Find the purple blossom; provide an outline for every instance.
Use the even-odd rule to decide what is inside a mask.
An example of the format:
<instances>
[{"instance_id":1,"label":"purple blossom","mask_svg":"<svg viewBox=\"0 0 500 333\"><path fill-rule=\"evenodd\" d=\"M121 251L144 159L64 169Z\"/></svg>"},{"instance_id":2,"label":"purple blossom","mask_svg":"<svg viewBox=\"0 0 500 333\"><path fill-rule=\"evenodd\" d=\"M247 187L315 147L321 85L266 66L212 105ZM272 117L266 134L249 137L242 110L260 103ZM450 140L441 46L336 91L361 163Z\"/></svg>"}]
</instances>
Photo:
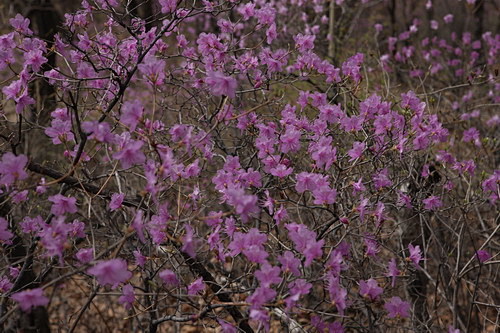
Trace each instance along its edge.
<instances>
[{"instance_id":1,"label":"purple blossom","mask_svg":"<svg viewBox=\"0 0 500 333\"><path fill-rule=\"evenodd\" d=\"M133 253L135 260L135 264L140 267L143 268L147 260L147 257L143 255L140 251L141 250L134 250Z\"/></svg>"},{"instance_id":2,"label":"purple blossom","mask_svg":"<svg viewBox=\"0 0 500 333\"><path fill-rule=\"evenodd\" d=\"M229 254L234 257L240 253L243 253L250 261L263 264L268 255L263 246L263 245L267 240L267 236L259 231L257 228L251 228L248 233L235 232L233 236L233 240L228 246Z\"/></svg>"},{"instance_id":3,"label":"purple blossom","mask_svg":"<svg viewBox=\"0 0 500 333\"><path fill-rule=\"evenodd\" d=\"M217 319L218 322L222 329L222 333L238 333L238 329L233 325L221 319Z\"/></svg>"},{"instance_id":4,"label":"purple blossom","mask_svg":"<svg viewBox=\"0 0 500 333\"><path fill-rule=\"evenodd\" d=\"M59 256L62 265L62 260L64 248L69 234L73 228L71 224L64 223L64 216L59 216L52 220L52 223L49 225L45 225L43 230L39 233L41 240L41 242L46 251L45 255L49 257Z\"/></svg>"},{"instance_id":5,"label":"purple blossom","mask_svg":"<svg viewBox=\"0 0 500 333\"><path fill-rule=\"evenodd\" d=\"M222 73L218 71L214 72L212 71L207 74L205 81L209 88L211 93L215 96L227 96L234 99L237 87L237 80L229 76L226 76Z\"/></svg>"},{"instance_id":6,"label":"purple blossom","mask_svg":"<svg viewBox=\"0 0 500 333\"><path fill-rule=\"evenodd\" d=\"M435 196L431 196L421 201L424 203L424 208L428 210L435 210L443 205L443 204L439 197Z\"/></svg>"},{"instance_id":7,"label":"purple blossom","mask_svg":"<svg viewBox=\"0 0 500 333\"><path fill-rule=\"evenodd\" d=\"M280 137L280 151L283 153L287 153L296 151L300 149L300 144L301 132L298 130L293 126L286 126L285 132Z\"/></svg>"},{"instance_id":8,"label":"purple blossom","mask_svg":"<svg viewBox=\"0 0 500 333\"><path fill-rule=\"evenodd\" d=\"M305 295L307 295L312 287L312 284L308 283L306 280L302 279L298 279L288 284L289 292L290 292L290 296L285 299L286 309L290 310L296 303L300 298L300 296Z\"/></svg>"},{"instance_id":9,"label":"purple blossom","mask_svg":"<svg viewBox=\"0 0 500 333\"><path fill-rule=\"evenodd\" d=\"M43 295L43 289L39 288L34 289L30 289L26 290L13 294L12 294L11 298L18 303L21 308L24 312L30 312L32 307L45 306L49 303L49 299Z\"/></svg>"},{"instance_id":10,"label":"purple blossom","mask_svg":"<svg viewBox=\"0 0 500 333\"><path fill-rule=\"evenodd\" d=\"M463 132L462 142L474 142L474 143L477 147L481 147L480 133L475 127L471 127Z\"/></svg>"},{"instance_id":11,"label":"purple blossom","mask_svg":"<svg viewBox=\"0 0 500 333\"><path fill-rule=\"evenodd\" d=\"M230 186L224 193L227 198L227 202L235 208L236 214L240 215L243 222L247 222L250 216L251 215L256 213L259 211L258 202L258 197L254 195L246 194L244 190L240 187Z\"/></svg>"},{"instance_id":12,"label":"purple blossom","mask_svg":"<svg viewBox=\"0 0 500 333\"><path fill-rule=\"evenodd\" d=\"M304 225L300 224L290 223L285 226L289 233L289 238L294 242L296 250L300 252L305 256L305 260L304 264L307 268L311 264L314 259L322 256L322 246L325 244L323 239L316 241L317 234L315 232L311 231Z\"/></svg>"},{"instance_id":13,"label":"purple blossom","mask_svg":"<svg viewBox=\"0 0 500 333\"><path fill-rule=\"evenodd\" d=\"M11 239L14 235L13 233L8 230L8 221L5 219L1 217L0 218L0 241L3 241L7 243L7 244L11 244Z\"/></svg>"},{"instance_id":14,"label":"purple blossom","mask_svg":"<svg viewBox=\"0 0 500 333\"><path fill-rule=\"evenodd\" d=\"M200 277L190 284L187 288L187 294L191 296L197 294L205 289L205 283L204 283L202 278Z\"/></svg>"},{"instance_id":15,"label":"purple blossom","mask_svg":"<svg viewBox=\"0 0 500 333\"><path fill-rule=\"evenodd\" d=\"M297 276L300 276L301 274L299 269L301 262L298 258L297 259L291 251L285 251L284 254L278 257L278 261L280 262L282 271L285 273L289 270L293 275Z\"/></svg>"},{"instance_id":16,"label":"purple blossom","mask_svg":"<svg viewBox=\"0 0 500 333\"><path fill-rule=\"evenodd\" d=\"M360 74L361 64L362 64L364 59L364 55L361 53L357 53L357 54L347 59L342 65L342 71L345 76L348 76L357 83L359 83L361 79L361 72Z\"/></svg>"},{"instance_id":17,"label":"purple blossom","mask_svg":"<svg viewBox=\"0 0 500 333\"><path fill-rule=\"evenodd\" d=\"M347 307L347 290L342 287L339 280L339 277L335 276L330 273L327 277L328 288L329 295L332 302L335 306L340 315L344 315L344 311Z\"/></svg>"},{"instance_id":18,"label":"purple blossom","mask_svg":"<svg viewBox=\"0 0 500 333\"><path fill-rule=\"evenodd\" d=\"M401 272L398 268L397 263L395 258L393 258L389 261L388 266L388 270L386 274L387 277L391 277L391 285L394 289L396 278L396 277L400 275L402 273Z\"/></svg>"},{"instance_id":19,"label":"purple blossom","mask_svg":"<svg viewBox=\"0 0 500 333\"><path fill-rule=\"evenodd\" d=\"M0 279L0 293L7 293L13 286L13 285L9 279L8 277L4 276L3 275Z\"/></svg>"},{"instance_id":20,"label":"purple blossom","mask_svg":"<svg viewBox=\"0 0 500 333\"><path fill-rule=\"evenodd\" d=\"M25 65L31 65L33 72L38 72L43 64L47 62L48 60L47 58L43 57L43 54L41 50L33 50L31 51L30 51L24 55L25 61Z\"/></svg>"},{"instance_id":21,"label":"purple blossom","mask_svg":"<svg viewBox=\"0 0 500 333\"><path fill-rule=\"evenodd\" d=\"M360 116L355 116L347 117L348 116L344 117L340 120L340 124L343 130L347 132L351 132L360 131L362 130L362 126L364 122L364 118Z\"/></svg>"},{"instance_id":22,"label":"purple blossom","mask_svg":"<svg viewBox=\"0 0 500 333\"><path fill-rule=\"evenodd\" d=\"M378 247L378 243L376 240L375 236L370 234L366 234L364 238L364 243L366 248L365 253L366 256L376 256L376 255L379 251Z\"/></svg>"},{"instance_id":23,"label":"purple blossom","mask_svg":"<svg viewBox=\"0 0 500 333\"><path fill-rule=\"evenodd\" d=\"M159 276L165 285L170 286L177 286L179 285L179 281L176 275L172 270L167 269L160 272L159 271Z\"/></svg>"},{"instance_id":24,"label":"purple blossom","mask_svg":"<svg viewBox=\"0 0 500 333\"><path fill-rule=\"evenodd\" d=\"M361 157L363 152L366 148L366 144L363 142L354 142L353 144L353 148L348 151L348 155L352 158L348 161L351 162Z\"/></svg>"},{"instance_id":25,"label":"purple blossom","mask_svg":"<svg viewBox=\"0 0 500 333\"><path fill-rule=\"evenodd\" d=\"M80 263L85 264L91 262L94 258L94 253L93 249L89 248L82 248L84 249L80 249L75 255L76 258Z\"/></svg>"},{"instance_id":26,"label":"purple blossom","mask_svg":"<svg viewBox=\"0 0 500 333\"><path fill-rule=\"evenodd\" d=\"M0 162L0 185L11 185L14 181L26 179L28 175L24 170L28 162L28 158L24 155L17 156L10 152L6 152L8 153L3 154L2 159Z\"/></svg>"},{"instance_id":27,"label":"purple blossom","mask_svg":"<svg viewBox=\"0 0 500 333\"><path fill-rule=\"evenodd\" d=\"M111 197L111 201L110 202L109 207L111 211L114 211L118 209L122 206L123 201L125 197L125 194L121 193L113 193Z\"/></svg>"},{"instance_id":28,"label":"purple blossom","mask_svg":"<svg viewBox=\"0 0 500 333\"><path fill-rule=\"evenodd\" d=\"M143 147L144 142L140 141L129 140L120 148L122 149L112 155L114 159L120 160L121 164L124 169L127 169L136 164L140 164L144 163L146 159L144 154L141 150L142 145Z\"/></svg>"},{"instance_id":29,"label":"purple blossom","mask_svg":"<svg viewBox=\"0 0 500 333\"><path fill-rule=\"evenodd\" d=\"M446 23L448 24L452 22L454 17L452 14L448 14L444 16L443 19L445 22Z\"/></svg>"},{"instance_id":30,"label":"purple blossom","mask_svg":"<svg viewBox=\"0 0 500 333\"><path fill-rule=\"evenodd\" d=\"M314 48L315 35L302 35L300 33L293 37L296 44L296 48L298 49L300 53L305 53L310 50Z\"/></svg>"},{"instance_id":31,"label":"purple blossom","mask_svg":"<svg viewBox=\"0 0 500 333\"><path fill-rule=\"evenodd\" d=\"M275 290L268 287L260 286L255 290L253 294L248 297L247 297L246 301L250 303L252 309L260 308L265 303L271 301L277 294Z\"/></svg>"},{"instance_id":32,"label":"purple blossom","mask_svg":"<svg viewBox=\"0 0 500 333\"><path fill-rule=\"evenodd\" d=\"M150 53L144 58L143 62L137 66L141 72L148 80L153 86L159 86L163 84L165 77L165 61L160 59L159 59Z\"/></svg>"},{"instance_id":33,"label":"purple blossom","mask_svg":"<svg viewBox=\"0 0 500 333\"><path fill-rule=\"evenodd\" d=\"M110 259L112 260L102 261L87 270L88 273L95 276L99 284L105 286L109 284L114 290L119 284L124 282L132 277L132 273L127 269L127 262L122 259Z\"/></svg>"},{"instance_id":34,"label":"purple blossom","mask_svg":"<svg viewBox=\"0 0 500 333\"><path fill-rule=\"evenodd\" d=\"M111 132L111 128L108 122L89 121L82 122L82 128L85 132L90 133L89 139L94 139L100 142L107 143L112 143L114 138L113 134Z\"/></svg>"},{"instance_id":35,"label":"purple blossom","mask_svg":"<svg viewBox=\"0 0 500 333\"><path fill-rule=\"evenodd\" d=\"M133 101L128 101L124 103L121 109L121 113L120 122L129 127L131 132L135 131L136 128L139 121L143 115L144 111L144 107L142 105L137 99Z\"/></svg>"},{"instance_id":36,"label":"purple blossom","mask_svg":"<svg viewBox=\"0 0 500 333\"><path fill-rule=\"evenodd\" d=\"M490 253L488 251L484 250L478 250L476 253L476 255L480 263L483 263L487 261L492 257Z\"/></svg>"},{"instance_id":37,"label":"purple blossom","mask_svg":"<svg viewBox=\"0 0 500 333\"><path fill-rule=\"evenodd\" d=\"M139 239L142 243L145 243L144 228L144 224L143 211L141 210L137 210L131 225L133 229L136 233Z\"/></svg>"},{"instance_id":38,"label":"purple blossom","mask_svg":"<svg viewBox=\"0 0 500 333\"><path fill-rule=\"evenodd\" d=\"M278 284L283 280L280 276L280 271L279 267L273 266L275 267L271 266L268 262L266 262L261 266L260 270L255 271L255 276L259 281L261 286L268 287L269 287L273 284Z\"/></svg>"},{"instance_id":39,"label":"purple blossom","mask_svg":"<svg viewBox=\"0 0 500 333\"><path fill-rule=\"evenodd\" d=\"M27 35L32 35L33 33L29 28L30 21L28 18L24 18L22 15L18 14L15 17L10 19L9 22L14 29L18 32Z\"/></svg>"},{"instance_id":40,"label":"purple blossom","mask_svg":"<svg viewBox=\"0 0 500 333\"><path fill-rule=\"evenodd\" d=\"M376 190L379 190L385 187L391 186L392 185L392 181L390 179L388 175L388 170L389 169L385 168L381 170L376 174L373 177L374 185Z\"/></svg>"},{"instance_id":41,"label":"purple blossom","mask_svg":"<svg viewBox=\"0 0 500 333\"><path fill-rule=\"evenodd\" d=\"M44 132L48 136L52 139L53 144L59 144L75 140L74 139L74 135L71 131L72 129L72 125L70 121L63 120L57 119L52 119L51 126L46 128Z\"/></svg>"},{"instance_id":42,"label":"purple blossom","mask_svg":"<svg viewBox=\"0 0 500 333\"><path fill-rule=\"evenodd\" d=\"M122 296L119 297L118 301L119 303L124 305L127 310L131 309L133 304L135 300L135 295L133 286L131 284L127 284L123 286L122 291Z\"/></svg>"},{"instance_id":43,"label":"purple blossom","mask_svg":"<svg viewBox=\"0 0 500 333\"><path fill-rule=\"evenodd\" d=\"M262 264L266 262L266 259L269 255L265 249L261 246L254 245L250 245L250 246L243 249L242 252L247 258L250 261L256 263Z\"/></svg>"},{"instance_id":44,"label":"purple blossom","mask_svg":"<svg viewBox=\"0 0 500 333\"><path fill-rule=\"evenodd\" d=\"M178 0L159 0L159 3L161 7L161 11L163 14L172 13L174 12L177 7L177 4Z\"/></svg>"},{"instance_id":45,"label":"purple blossom","mask_svg":"<svg viewBox=\"0 0 500 333\"><path fill-rule=\"evenodd\" d=\"M313 203L319 205L327 205L332 204L336 202L337 193L337 189L333 189L328 186L322 186L318 188L317 188L313 191L314 199Z\"/></svg>"},{"instance_id":46,"label":"purple blossom","mask_svg":"<svg viewBox=\"0 0 500 333\"><path fill-rule=\"evenodd\" d=\"M367 281L361 280L359 283L360 287L360 291L359 292L361 296L366 297L372 300L372 301L376 300L379 295L383 293L383 288L379 287L377 281L371 278L372 279L366 280Z\"/></svg>"},{"instance_id":47,"label":"purple blossom","mask_svg":"<svg viewBox=\"0 0 500 333\"><path fill-rule=\"evenodd\" d=\"M194 230L190 225L186 224L185 227L185 234L182 238L182 245L183 243L181 250L186 253L192 258L196 257L196 254L197 242L194 236Z\"/></svg>"},{"instance_id":48,"label":"purple blossom","mask_svg":"<svg viewBox=\"0 0 500 333\"><path fill-rule=\"evenodd\" d=\"M60 216L66 213L76 213L78 209L77 210L76 202L76 198L72 197L67 197L61 194L57 194L48 198L48 200L52 202L53 204L51 208L51 213L55 215L56 216Z\"/></svg>"},{"instance_id":49,"label":"purple blossom","mask_svg":"<svg viewBox=\"0 0 500 333\"><path fill-rule=\"evenodd\" d=\"M409 302L403 301L400 297L394 296L396 297L393 297L388 301L384 304L384 308L388 311L388 316L389 318L393 318L400 317L405 318L409 316L408 312L411 306Z\"/></svg>"},{"instance_id":50,"label":"purple blossom","mask_svg":"<svg viewBox=\"0 0 500 333\"><path fill-rule=\"evenodd\" d=\"M407 259L407 260L412 262L416 268L420 268L419 263L422 259L422 253L421 255L420 245L414 246L411 244L409 244L408 247L409 252L409 256Z\"/></svg>"}]
</instances>

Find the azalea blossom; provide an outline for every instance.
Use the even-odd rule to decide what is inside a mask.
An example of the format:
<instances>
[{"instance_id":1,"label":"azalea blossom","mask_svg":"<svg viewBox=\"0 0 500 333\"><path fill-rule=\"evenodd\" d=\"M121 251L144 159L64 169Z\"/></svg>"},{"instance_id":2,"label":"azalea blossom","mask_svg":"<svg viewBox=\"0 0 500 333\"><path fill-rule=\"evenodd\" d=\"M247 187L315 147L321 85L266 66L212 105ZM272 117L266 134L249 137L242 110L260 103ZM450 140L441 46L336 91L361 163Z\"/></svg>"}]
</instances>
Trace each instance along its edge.
<instances>
[{"instance_id":1,"label":"azalea blossom","mask_svg":"<svg viewBox=\"0 0 500 333\"><path fill-rule=\"evenodd\" d=\"M99 284L105 286L110 284L114 290L119 284L124 282L132 277L132 273L127 270L127 262L122 259L112 259L105 261L101 261L94 266L88 269L87 272L92 275L96 277Z\"/></svg>"},{"instance_id":2,"label":"azalea blossom","mask_svg":"<svg viewBox=\"0 0 500 333\"><path fill-rule=\"evenodd\" d=\"M409 302L403 301L400 297L394 296L396 297L393 297L388 301L384 304L384 308L388 311L388 317L391 318L400 317L405 318L409 316L408 312L411 306Z\"/></svg>"},{"instance_id":3,"label":"azalea blossom","mask_svg":"<svg viewBox=\"0 0 500 333\"><path fill-rule=\"evenodd\" d=\"M49 303L49 299L43 295L43 289L39 288L34 289L30 289L19 292L12 294L11 298L17 302L23 311L30 312L33 307L45 306Z\"/></svg>"}]
</instances>

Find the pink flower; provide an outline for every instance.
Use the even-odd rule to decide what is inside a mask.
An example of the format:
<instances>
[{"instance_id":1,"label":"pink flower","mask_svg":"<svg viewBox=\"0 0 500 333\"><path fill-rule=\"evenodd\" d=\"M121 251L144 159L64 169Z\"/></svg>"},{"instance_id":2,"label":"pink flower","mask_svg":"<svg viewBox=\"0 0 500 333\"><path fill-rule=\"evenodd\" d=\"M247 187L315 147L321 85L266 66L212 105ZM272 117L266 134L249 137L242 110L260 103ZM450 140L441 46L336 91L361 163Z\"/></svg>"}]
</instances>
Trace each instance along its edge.
<instances>
[{"instance_id":1,"label":"pink flower","mask_svg":"<svg viewBox=\"0 0 500 333\"><path fill-rule=\"evenodd\" d=\"M179 285L179 281L176 275L172 270L167 269L160 272L159 275L160 278L163 282L165 284L168 286L177 286Z\"/></svg>"},{"instance_id":2,"label":"pink flower","mask_svg":"<svg viewBox=\"0 0 500 333\"><path fill-rule=\"evenodd\" d=\"M298 279L294 281L288 284L288 285L290 296L285 299L286 307L286 309L290 310L296 303L300 298L300 296L305 295L307 295L312 287L312 284L303 279Z\"/></svg>"},{"instance_id":3,"label":"pink flower","mask_svg":"<svg viewBox=\"0 0 500 333\"><path fill-rule=\"evenodd\" d=\"M182 238L182 245L183 243L181 250L186 253L192 258L196 257L196 252L197 242L195 238L194 237L194 230L190 225L186 224L185 227L185 234Z\"/></svg>"},{"instance_id":4,"label":"pink flower","mask_svg":"<svg viewBox=\"0 0 500 333\"><path fill-rule=\"evenodd\" d=\"M278 261L280 262L282 271L285 272L290 271L293 275L298 276L302 275L301 274L299 268L301 263L299 259L295 257L293 253L290 251L286 251L283 255L278 257Z\"/></svg>"},{"instance_id":5,"label":"pink flower","mask_svg":"<svg viewBox=\"0 0 500 333\"><path fill-rule=\"evenodd\" d=\"M7 244L11 244L11 238L14 236L13 233L8 230L8 221L5 219L1 217L0 218L0 241L3 241L7 243Z\"/></svg>"},{"instance_id":6,"label":"pink flower","mask_svg":"<svg viewBox=\"0 0 500 333\"><path fill-rule=\"evenodd\" d=\"M132 277L132 273L127 270L127 262L122 259L113 259L109 260L100 262L93 267L88 269L87 273L94 275L97 279L98 283L104 286L110 284L112 288L116 288L120 283L124 282Z\"/></svg>"},{"instance_id":7,"label":"pink flower","mask_svg":"<svg viewBox=\"0 0 500 333\"><path fill-rule=\"evenodd\" d=\"M32 50L34 51L30 51L24 55L25 61L25 65L31 65L33 72L38 72L43 64L47 62L48 60L47 58L43 57L43 54L41 50Z\"/></svg>"},{"instance_id":8,"label":"pink flower","mask_svg":"<svg viewBox=\"0 0 500 333\"><path fill-rule=\"evenodd\" d=\"M79 263L85 264L91 262L94 258L94 254L93 249L89 248L83 248L85 249L80 249L75 255L75 257L81 262Z\"/></svg>"},{"instance_id":9,"label":"pink flower","mask_svg":"<svg viewBox=\"0 0 500 333\"><path fill-rule=\"evenodd\" d=\"M246 300L251 304L251 308L255 309L260 307L265 303L273 299L276 295L277 294L275 290L268 287L260 286L255 290L253 294L249 296Z\"/></svg>"},{"instance_id":10,"label":"pink flower","mask_svg":"<svg viewBox=\"0 0 500 333\"><path fill-rule=\"evenodd\" d=\"M387 277L391 277L391 285L394 289L396 278L396 277L400 275L401 271L398 269L396 260L397 259L393 258L389 261L388 267L388 271L386 274Z\"/></svg>"},{"instance_id":11,"label":"pink flower","mask_svg":"<svg viewBox=\"0 0 500 333\"><path fill-rule=\"evenodd\" d=\"M162 85L165 77L165 61L157 58L150 53L144 58L143 62L137 66L141 72L149 81L153 86L157 86Z\"/></svg>"},{"instance_id":12,"label":"pink flower","mask_svg":"<svg viewBox=\"0 0 500 333\"><path fill-rule=\"evenodd\" d=\"M146 159L144 154L141 150L142 145L143 147L144 142L140 141L128 140L121 149L121 150L112 155L114 159L120 160L121 164L124 169L127 169L131 167L136 164L140 164L144 163Z\"/></svg>"},{"instance_id":13,"label":"pink flower","mask_svg":"<svg viewBox=\"0 0 500 333\"><path fill-rule=\"evenodd\" d=\"M53 119L50 126L45 129L44 133L51 138L53 143L55 145L74 140L74 135L71 130L72 130L72 125L70 121L66 121L58 119Z\"/></svg>"},{"instance_id":14,"label":"pink flower","mask_svg":"<svg viewBox=\"0 0 500 333\"><path fill-rule=\"evenodd\" d=\"M131 132L135 131L137 125L142 116L144 111L144 107L142 105L137 99L133 101L128 101L124 103L121 109L121 113L120 122L128 126Z\"/></svg>"},{"instance_id":15,"label":"pink flower","mask_svg":"<svg viewBox=\"0 0 500 333\"><path fill-rule=\"evenodd\" d=\"M490 253L488 251L484 250L480 250L476 252L476 255L478 259L481 263L483 263L487 261L492 257Z\"/></svg>"},{"instance_id":16,"label":"pink flower","mask_svg":"<svg viewBox=\"0 0 500 333\"><path fill-rule=\"evenodd\" d=\"M422 253L421 255L420 245L414 246L411 244L408 245L409 252L410 256L406 259L412 262L416 268L420 268L419 263L422 259Z\"/></svg>"},{"instance_id":17,"label":"pink flower","mask_svg":"<svg viewBox=\"0 0 500 333\"><path fill-rule=\"evenodd\" d=\"M32 307L45 306L49 303L49 299L43 295L43 289L39 288L34 289L30 289L19 292L12 295L11 298L17 302L18 302L22 310L26 312L30 312Z\"/></svg>"},{"instance_id":18,"label":"pink flower","mask_svg":"<svg viewBox=\"0 0 500 333\"><path fill-rule=\"evenodd\" d=\"M422 200L425 209L430 210L434 210L442 206L443 204L439 197L435 196L431 196L426 199Z\"/></svg>"},{"instance_id":19,"label":"pink flower","mask_svg":"<svg viewBox=\"0 0 500 333\"><path fill-rule=\"evenodd\" d=\"M28 176L24 169L29 159L25 155L21 155L17 156L10 152L6 152L2 157L2 159L0 162L0 185L10 185L16 180L22 180L27 178Z\"/></svg>"},{"instance_id":20,"label":"pink flower","mask_svg":"<svg viewBox=\"0 0 500 333\"><path fill-rule=\"evenodd\" d=\"M11 289L13 285L8 278L9 277L3 276L0 279L0 293L5 293L9 291Z\"/></svg>"},{"instance_id":21,"label":"pink flower","mask_svg":"<svg viewBox=\"0 0 500 333\"><path fill-rule=\"evenodd\" d=\"M222 73L218 71L214 72L215 71L209 71L205 80L205 81L209 88L211 93L215 96L227 96L231 98L235 98L235 94L237 86L237 80L229 76L226 76Z\"/></svg>"},{"instance_id":22,"label":"pink flower","mask_svg":"<svg viewBox=\"0 0 500 333\"><path fill-rule=\"evenodd\" d=\"M462 141L465 142L469 142L473 141L475 145L479 147L481 146L480 133L475 127L471 127L463 132L463 136Z\"/></svg>"},{"instance_id":23,"label":"pink flower","mask_svg":"<svg viewBox=\"0 0 500 333\"><path fill-rule=\"evenodd\" d=\"M135 300L135 295L133 286L129 284L127 284L123 286L122 291L122 296L120 296L118 300L120 304L124 304L126 310L127 309L128 310L132 308L133 303Z\"/></svg>"},{"instance_id":24,"label":"pink flower","mask_svg":"<svg viewBox=\"0 0 500 333\"><path fill-rule=\"evenodd\" d=\"M353 147L352 149L348 151L348 155L352 158L348 161L351 162L361 157L364 150L365 150L366 146L367 145L363 142L355 142L353 143Z\"/></svg>"},{"instance_id":25,"label":"pink flower","mask_svg":"<svg viewBox=\"0 0 500 333\"><path fill-rule=\"evenodd\" d=\"M360 82L362 76L361 76L360 72L361 66L364 60L364 55L361 53L357 53L357 54L347 59L342 65L342 71L345 76L348 76L357 83Z\"/></svg>"},{"instance_id":26,"label":"pink flower","mask_svg":"<svg viewBox=\"0 0 500 333\"><path fill-rule=\"evenodd\" d=\"M250 194L245 194L245 191L240 187L230 187L224 192L227 198L227 202L235 208L236 214L240 215L242 221L247 222L250 216L258 212L259 208L257 204L258 202L258 197L254 195Z\"/></svg>"},{"instance_id":27,"label":"pink flower","mask_svg":"<svg viewBox=\"0 0 500 333\"><path fill-rule=\"evenodd\" d=\"M315 35L303 35L299 33L298 35L294 36L294 40L296 44L296 48L298 49L300 53L305 53L310 50L314 48Z\"/></svg>"},{"instance_id":28,"label":"pink flower","mask_svg":"<svg viewBox=\"0 0 500 333\"><path fill-rule=\"evenodd\" d=\"M311 264L313 260L317 258L322 256L322 246L325 244L323 239L316 241L317 234L313 231L309 230L306 226L302 224L290 223L285 226L289 233L289 237L293 242L297 251L301 252L305 258L304 266L307 267Z\"/></svg>"},{"instance_id":29,"label":"pink flower","mask_svg":"<svg viewBox=\"0 0 500 333\"><path fill-rule=\"evenodd\" d=\"M55 215L56 216L60 216L66 213L76 213L77 211L76 202L76 198L72 197L67 197L63 195L59 194L58 194L48 198L49 201L53 202L53 204L51 208L51 213Z\"/></svg>"},{"instance_id":30,"label":"pink flower","mask_svg":"<svg viewBox=\"0 0 500 333\"><path fill-rule=\"evenodd\" d=\"M197 294L205 289L205 283L204 283L202 278L200 277L189 285L187 289L187 291L188 295L192 296Z\"/></svg>"},{"instance_id":31,"label":"pink flower","mask_svg":"<svg viewBox=\"0 0 500 333\"><path fill-rule=\"evenodd\" d=\"M388 170L389 169L385 168L378 173L373 176L374 185L376 190L380 190L382 188L387 187L392 185L392 181L390 179L388 175Z\"/></svg>"},{"instance_id":32,"label":"pink flower","mask_svg":"<svg viewBox=\"0 0 500 333\"><path fill-rule=\"evenodd\" d=\"M290 166L288 169L285 165L280 163L275 167L270 169L270 174L279 178L283 178L289 175L293 172L293 170Z\"/></svg>"},{"instance_id":33,"label":"pink flower","mask_svg":"<svg viewBox=\"0 0 500 333\"><path fill-rule=\"evenodd\" d=\"M161 12L164 14L170 13L174 12L177 6L177 4L178 0L159 0L159 4L161 5Z\"/></svg>"},{"instance_id":34,"label":"pink flower","mask_svg":"<svg viewBox=\"0 0 500 333\"><path fill-rule=\"evenodd\" d=\"M236 327L229 323L221 319L217 319L218 322L222 329L222 333L238 333L238 329Z\"/></svg>"},{"instance_id":35,"label":"pink flower","mask_svg":"<svg viewBox=\"0 0 500 333\"><path fill-rule=\"evenodd\" d=\"M344 311L347 307L347 290L343 288L339 281L339 277L335 276L330 273L327 278L327 287L331 301L335 304L336 308L340 315L344 315Z\"/></svg>"},{"instance_id":36,"label":"pink flower","mask_svg":"<svg viewBox=\"0 0 500 333\"><path fill-rule=\"evenodd\" d=\"M273 284L278 284L283 280L280 276L280 271L279 267L275 266L272 266L267 262L261 266L260 270L257 270L254 275L260 283L260 285L265 287L269 287Z\"/></svg>"},{"instance_id":37,"label":"pink flower","mask_svg":"<svg viewBox=\"0 0 500 333\"><path fill-rule=\"evenodd\" d=\"M30 20L26 18L19 14L18 13L15 17L10 19L9 22L11 25L16 31L26 35L30 35L33 33L29 28Z\"/></svg>"},{"instance_id":38,"label":"pink flower","mask_svg":"<svg viewBox=\"0 0 500 333\"><path fill-rule=\"evenodd\" d=\"M448 24L452 22L454 17L452 14L448 14L444 16L443 19L446 22L444 23L448 23Z\"/></svg>"},{"instance_id":39,"label":"pink flower","mask_svg":"<svg viewBox=\"0 0 500 333\"><path fill-rule=\"evenodd\" d=\"M388 316L389 318L393 318L400 317L405 318L409 316L408 312L410 308L410 303L405 301L401 300L401 298L396 296L397 297L392 297L390 300L385 303L384 308L389 312Z\"/></svg>"},{"instance_id":40,"label":"pink flower","mask_svg":"<svg viewBox=\"0 0 500 333\"><path fill-rule=\"evenodd\" d=\"M113 193L111 199L109 206L110 210L113 211L117 210L118 209L122 206L123 201L125 197L125 194L121 193L122 194L117 193Z\"/></svg>"},{"instance_id":41,"label":"pink flower","mask_svg":"<svg viewBox=\"0 0 500 333\"><path fill-rule=\"evenodd\" d=\"M140 250L134 250L133 253L135 260L135 264L140 267L143 268L148 258L141 253Z\"/></svg>"},{"instance_id":42,"label":"pink flower","mask_svg":"<svg viewBox=\"0 0 500 333\"><path fill-rule=\"evenodd\" d=\"M379 295L382 294L383 290L380 286L379 288L377 281L371 278L372 279L370 279L366 281L361 280L359 283L360 287L360 289L359 293L364 297L366 297L372 300L372 301L376 300Z\"/></svg>"}]
</instances>

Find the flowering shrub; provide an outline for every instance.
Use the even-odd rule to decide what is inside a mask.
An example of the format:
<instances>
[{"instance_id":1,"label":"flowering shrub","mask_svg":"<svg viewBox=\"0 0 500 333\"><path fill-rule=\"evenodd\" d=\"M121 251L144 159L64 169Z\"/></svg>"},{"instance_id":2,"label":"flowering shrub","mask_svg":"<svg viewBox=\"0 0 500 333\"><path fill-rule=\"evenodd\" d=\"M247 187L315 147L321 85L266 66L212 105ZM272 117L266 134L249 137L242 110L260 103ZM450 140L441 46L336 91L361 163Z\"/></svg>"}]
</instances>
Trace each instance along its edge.
<instances>
[{"instance_id":1,"label":"flowering shrub","mask_svg":"<svg viewBox=\"0 0 500 333\"><path fill-rule=\"evenodd\" d=\"M491 110L498 106L499 85L492 67L500 49L500 36L487 31L475 41L468 32L448 37L422 36L418 19L398 36L382 36L384 24L375 25L375 41L382 54L378 59L352 49L330 60L320 44L323 39L335 43L334 36L325 34L335 13L348 17L353 9L363 10L376 5L370 1L154 1L152 16L141 19L129 2L114 0L83 1L78 11L67 14L60 30L50 42L37 37L27 18L17 15L9 21L11 32L0 36L4 102L0 151L0 239L2 250L0 325L16 330L27 316L72 331L85 324L83 318L95 308L109 325L133 331L173 330L176 325L196 325L228 332L281 331L326 331L431 330L467 331L473 327L490 328L500 309L489 289L498 283L498 204L500 192L496 132L499 119ZM33 87L41 82L53 88L54 109L44 109ZM448 13L441 22L427 21L429 29L454 22L454 16ZM71 304L66 300L75 296L75 285L85 296ZM46 125L40 121L42 112L51 116ZM99 309L106 303L113 315ZM465 88L463 96L450 90ZM77 316L58 317L60 311Z\"/></svg>"}]
</instances>

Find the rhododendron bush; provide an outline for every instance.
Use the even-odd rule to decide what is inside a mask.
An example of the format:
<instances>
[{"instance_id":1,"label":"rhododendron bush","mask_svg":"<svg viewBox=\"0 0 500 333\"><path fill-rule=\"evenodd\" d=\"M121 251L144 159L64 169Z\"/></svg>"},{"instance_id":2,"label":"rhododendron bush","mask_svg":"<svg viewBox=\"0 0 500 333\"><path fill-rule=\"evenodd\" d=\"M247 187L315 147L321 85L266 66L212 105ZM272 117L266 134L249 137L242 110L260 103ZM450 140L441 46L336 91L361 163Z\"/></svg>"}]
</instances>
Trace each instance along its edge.
<instances>
[{"instance_id":1,"label":"rhododendron bush","mask_svg":"<svg viewBox=\"0 0 500 333\"><path fill-rule=\"evenodd\" d=\"M77 11L66 13L52 38L43 37L23 14L13 15L0 38L0 84L3 98L0 125L0 292L0 325L6 331L179 331L190 328L198 331L259 332L493 331L498 322L499 227L498 108L500 104L497 62L500 48L500 35L483 24L484 31L453 24L499 3L449 0L460 10L438 17L432 0L412 2L428 17L412 18L404 28L372 14L391 5L382 1L286 1L83 0ZM138 8L147 5L151 13L143 16Z\"/></svg>"}]
</instances>

